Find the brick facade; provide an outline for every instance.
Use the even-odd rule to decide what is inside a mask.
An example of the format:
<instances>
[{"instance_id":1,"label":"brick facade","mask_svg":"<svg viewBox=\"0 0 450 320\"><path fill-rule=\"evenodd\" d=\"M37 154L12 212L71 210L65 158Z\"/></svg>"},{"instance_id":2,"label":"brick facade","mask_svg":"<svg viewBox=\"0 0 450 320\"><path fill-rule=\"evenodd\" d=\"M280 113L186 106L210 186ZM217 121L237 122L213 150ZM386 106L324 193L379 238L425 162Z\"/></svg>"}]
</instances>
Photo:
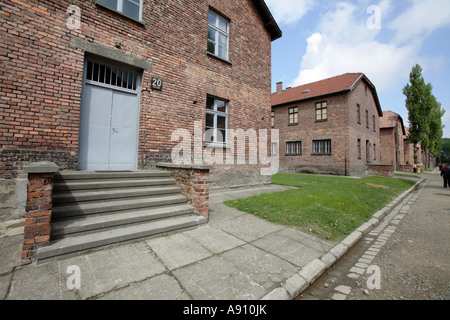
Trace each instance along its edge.
<instances>
[{"instance_id":1,"label":"brick facade","mask_svg":"<svg viewBox=\"0 0 450 320\"><path fill-rule=\"evenodd\" d=\"M57 165L47 162L39 162L24 168L24 174L27 174L28 185L27 186L25 222L24 231L24 239L21 257L21 263L28 263L32 261L36 253L39 248L48 246L50 244L51 222L53 203L52 199L53 193L54 174L58 169Z\"/></svg>"},{"instance_id":2,"label":"brick facade","mask_svg":"<svg viewBox=\"0 0 450 320\"><path fill-rule=\"evenodd\" d=\"M348 175L364 173L366 169L366 163L380 163L380 148L379 125L380 110L377 106L376 92L370 88L371 84L362 77L351 89L335 93L324 94L281 104L272 107L275 118L275 128L280 130L280 165L281 171L290 172L303 172ZM314 154L313 145L315 140L331 140L331 154L319 155ZM316 121L316 103L327 102L327 121ZM301 141L302 147L301 155L287 155L287 142ZM299 121L298 125L289 125L289 108L298 107L298 115ZM358 151L358 138L361 142L360 158ZM367 109L369 122L367 127L365 115ZM300 90L307 89L309 85L302 85ZM357 110L360 105L360 120ZM287 92L294 89L288 89L282 92Z\"/></svg>"},{"instance_id":3,"label":"brick facade","mask_svg":"<svg viewBox=\"0 0 450 320\"><path fill-rule=\"evenodd\" d=\"M232 1L203 0L193 1L144 1L143 24L99 5L94 1L8 0L1 3L0 12L2 21L0 28L0 178L11 179L21 177L23 165L37 161L53 161L63 170L76 170L78 162L84 62L86 57L105 51L104 61L118 63L138 62L133 65L143 75L140 102L138 169L154 167L160 161L170 162L172 149L171 134L177 127L194 131L194 121L205 121L206 100L208 95L228 100L228 129L269 128L270 117L271 57L271 42L282 35L262 0ZM230 21L229 62L207 53L208 15L210 8ZM67 22L73 13L67 9L75 4L81 12L81 24L79 29L68 29ZM162 90L152 90L151 77L161 78L163 82ZM212 172L227 174L227 168L214 168ZM244 180L241 184L251 183Z\"/></svg>"},{"instance_id":4,"label":"brick facade","mask_svg":"<svg viewBox=\"0 0 450 320\"><path fill-rule=\"evenodd\" d=\"M209 204L210 182L210 166L180 166L160 163L158 166L170 172L172 177L177 181L177 185L181 188L182 192L187 198L190 203L194 206L196 214L209 218Z\"/></svg>"},{"instance_id":5,"label":"brick facade","mask_svg":"<svg viewBox=\"0 0 450 320\"><path fill-rule=\"evenodd\" d=\"M395 113L390 111L385 111L381 122L380 134L381 140L381 164L389 164L393 166L394 170L400 170L401 166L406 165L406 159L405 152L409 152L403 143L405 143L406 133L402 117Z\"/></svg>"}]
</instances>

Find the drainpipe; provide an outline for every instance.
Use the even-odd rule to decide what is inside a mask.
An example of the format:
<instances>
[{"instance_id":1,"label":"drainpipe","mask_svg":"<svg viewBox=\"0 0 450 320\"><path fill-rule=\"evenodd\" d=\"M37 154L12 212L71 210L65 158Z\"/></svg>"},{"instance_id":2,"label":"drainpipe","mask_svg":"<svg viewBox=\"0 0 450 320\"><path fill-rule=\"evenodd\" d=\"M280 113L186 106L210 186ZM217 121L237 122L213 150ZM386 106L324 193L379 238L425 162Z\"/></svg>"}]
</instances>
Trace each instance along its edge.
<instances>
[{"instance_id":1,"label":"drainpipe","mask_svg":"<svg viewBox=\"0 0 450 320\"><path fill-rule=\"evenodd\" d=\"M348 176L347 169L347 157L345 157L345 176Z\"/></svg>"}]
</instances>

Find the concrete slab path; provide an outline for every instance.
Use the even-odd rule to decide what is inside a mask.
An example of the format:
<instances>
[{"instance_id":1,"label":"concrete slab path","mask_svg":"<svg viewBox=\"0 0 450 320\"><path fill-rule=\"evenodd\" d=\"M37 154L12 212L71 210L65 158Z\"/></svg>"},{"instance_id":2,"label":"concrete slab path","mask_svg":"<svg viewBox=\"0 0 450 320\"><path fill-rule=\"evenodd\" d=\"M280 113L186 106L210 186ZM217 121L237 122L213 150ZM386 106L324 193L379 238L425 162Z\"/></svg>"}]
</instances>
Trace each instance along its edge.
<instances>
[{"instance_id":1,"label":"concrete slab path","mask_svg":"<svg viewBox=\"0 0 450 320\"><path fill-rule=\"evenodd\" d=\"M378 219L374 218L364 227L339 244L323 240L294 228L278 225L226 206L222 202L229 199L243 198L262 193L282 192L290 187L272 185L264 187L214 192L210 197L210 220L208 225L198 229L124 245L110 247L77 256L43 264L20 265L20 254L23 238L20 229L0 229L0 299L13 300L33 299L56 300L83 300L90 299L123 300L286 300L294 298L328 268L364 233L377 223ZM386 210L377 216L386 214Z\"/></svg>"}]
</instances>

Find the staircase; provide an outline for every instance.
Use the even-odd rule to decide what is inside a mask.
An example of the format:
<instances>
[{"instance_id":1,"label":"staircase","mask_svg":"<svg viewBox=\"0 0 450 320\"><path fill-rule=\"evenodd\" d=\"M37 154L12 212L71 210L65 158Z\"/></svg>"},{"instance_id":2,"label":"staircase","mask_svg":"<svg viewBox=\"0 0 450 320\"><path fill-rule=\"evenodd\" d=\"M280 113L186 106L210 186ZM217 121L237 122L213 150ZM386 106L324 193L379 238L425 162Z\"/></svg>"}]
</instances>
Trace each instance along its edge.
<instances>
[{"instance_id":1,"label":"staircase","mask_svg":"<svg viewBox=\"0 0 450 320\"><path fill-rule=\"evenodd\" d=\"M51 241L50 246L38 249L37 256L38 262L74 255L109 245L142 239L194 228L207 223L207 219L194 213L194 209L183 195L175 180L171 178L168 172L152 170L154 171L112 172L69 172L55 175L53 191L53 203L51 229Z\"/></svg>"}]
</instances>

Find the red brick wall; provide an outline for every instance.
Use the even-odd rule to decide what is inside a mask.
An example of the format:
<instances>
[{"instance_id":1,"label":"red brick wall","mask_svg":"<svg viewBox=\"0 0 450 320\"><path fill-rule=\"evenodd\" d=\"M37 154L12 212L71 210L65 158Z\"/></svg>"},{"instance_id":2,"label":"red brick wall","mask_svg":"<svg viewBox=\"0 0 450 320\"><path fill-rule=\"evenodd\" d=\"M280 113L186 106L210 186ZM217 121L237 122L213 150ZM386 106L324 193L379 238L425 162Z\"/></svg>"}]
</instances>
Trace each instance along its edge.
<instances>
[{"instance_id":1,"label":"red brick wall","mask_svg":"<svg viewBox=\"0 0 450 320\"><path fill-rule=\"evenodd\" d=\"M172 177L177 181L177 185L181 188L182 192L187 198L190 203L194 206L196 214L209 218L209 205L210 183L209 184L210 170L207 168L173 167L172 167L163 169L170 172Z\"/></svg>"},{"instance_id":2,"label":"red brick wall","mask_svg":"<svg viewBox=\"0 0 450 320\"><path fill-rule=\"evenodd\" d=\"M400 165L405 165L409 158L409 151L407 146L405 149L405 144L402 126L400 121L397 121L396 126L391 128L382 128L380 131L382 149L381 152L381 164L393 164L396 170L400 170Z\"/></svg>"},{"instance_id":3,"label":"red brick wall","mask_svg":"<svg viewBox=\"0 0 450 320\"><path fill-rule=\"evenodd\" d=\"M384 128L380 130L381 144L382 145L381 152L381 163L384 164L392 164L392 166L395 162L395 150L396 146L395 141L395 132L394 128Z\"/></svg>"},{"instance_id":4,"label":"red brick wall","mask_svg":"<svg viewBox=\"0 0 450 320\"><path fill-rule=\"evenodd\" d=\"M283 171L297 171L339 174L345 174L347 161L347 174L365 173L366 155L366 139L372 143L369 154L371 163L380 161L379 115L371 92L368 88L366 96L365 82L360 80L351 93L345 93L293 103L273 108L275 112L275 128L280 129L280 166ZM332 139L332 155L313 155L313 140ZM324 122L317 122L315 116L315 103L327 101L328 111L328 120ZM286 141L302 141L302 156L286 156ZM288 108L299 106L299 125L288 125ZM357 139L361 139L362 143L361 152L362 157L358 160L357 147ZM358 124L356 108L357 104L361 104L361 124ZM369 110L369 128L366 127L365 118L365 110ZM376 161L372 144L376 144ZM375 115L375 131L373 125L373 115Z\"/></svg>"},{"instance_id":5,"label":"red brick wall","mask_svg":"<svg viewBox=\"0 0 450 320\"><path fill-rule=\"evenodd\" d=\"M63 169L76 169L77 164L83 65L85 56L83 51L69 47L70 37L77 37L154 63L153 72L143 71L143 77L140 112L139 153L139 168L151 167L160 160L169 160L172 146L170 139L172 131L177 128L193 129L194 120L205 120L206 96L210 94L229 100L228 128L256 129L269 128L270 118L271 56L271 38L251 1L222 1L210 0L188 1L145 1L144 16L145 26L113 12L96 5L94 1L7 0L2 2L0 9L2 21L0 32L0 139L1 148L0 177L13 178L19 174L23 165L38 159L56 162ZM231 64L206 54L208 10L209 5L231 21L230 52ZM66 25L68 6L74 4L80 7L82 20L81 30L69 30ZM157 91L150 89L151 76L163 79L163 91Z\"/></svg>"},{"instance_id":6,"label":"red brick wall","mask_svg":"<svg viewBox=\"0 0 450 320\"><path fill-rule=\"evenodd\" d=\"M356 173L360 173L364 172L366 163L376 164L380 162L381 155L380 130L380 116L375 102L374 97L369 85L364 81L359 81L353 90L349 100L349 125L350 129L349 142L350 147L349 152L349 158L351 170ZM358 139L361 139L361 159L358 159L357 148ZM357 113L357 105L360 104L361 116L361 120L358 124ZM366 156L367 152L366 145L366 141L369 141L369 148L368 152L369 162L366 161ZM366 119L366 110L368 111L369 125L367 128ZM373 122L373 116L375 116L375 128Z\"/></svg>"},{"instance_id":7,"label":"red brick wall","mask_svg":"<svg viewBox=\"0 0 450 320\"><path fill-rule=\"evenodd\" d=\"M280 166L283 171L287 171L299 169L313 172L316 170L322 172L343 174L345 170L345 163L346 151L348 147L348 131L347 94L342 94L293 103L274 108L275 114L275 128L280 130ZM323 140L326 139L332 139L332 155L313 155L313 140ZM328 111L328 120L324 122L316 122L315 113L315 103L327 101ZM289 142L302 141L302 155L286 155L286 143ZM299 125L289 125L289 108L299 107Z\"/></svg>"},{"instance_id":8,"label":"red brick wall","mask_svg":"<svg viewBox=\"0 0 450 320\"><path fill-rule=\"evenodd\" d=\"M24 230L24 242L21 257L22 263L26 263L32 260L38 248L49 246L50 240L52 207L53 173L30 173L28 178L27 199L26 214L25 216L26 220Z\"/></svg>"}]
</instances>

